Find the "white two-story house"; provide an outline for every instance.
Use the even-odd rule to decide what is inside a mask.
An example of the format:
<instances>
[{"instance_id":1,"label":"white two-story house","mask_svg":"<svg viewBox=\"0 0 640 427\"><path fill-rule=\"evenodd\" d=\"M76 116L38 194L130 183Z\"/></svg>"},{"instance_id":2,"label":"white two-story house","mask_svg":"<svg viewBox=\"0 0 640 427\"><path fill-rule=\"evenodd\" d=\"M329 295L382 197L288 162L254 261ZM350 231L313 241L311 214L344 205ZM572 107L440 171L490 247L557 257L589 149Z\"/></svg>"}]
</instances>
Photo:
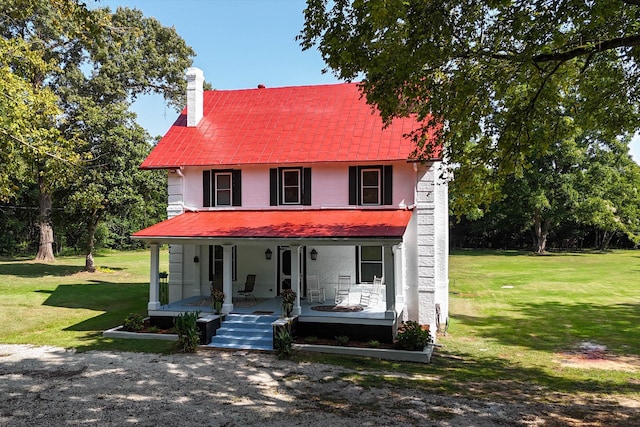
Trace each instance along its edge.
<instances>
[{"instance_id":1,"label":"white two-story house","mask_svg":"<svg viewBox=\"0 0 640 427\"><path fill-rule=\"evenodd\" d=\"M414 320L432 328L448 317L448 223L447 184L443 179L441 158L422 163L409 160L414 147L406 135L418 126L413 118L397 119L385 128L379 114L366 102L355 83L312 86L203 91L203 73L197 68L188 69L188 106L142 164L141 169L165 169L168 174L168 219L134 234L151 245L151 274L148 310L150 316L164 316L181 301L210 296L210 286L217 277L219 286L227 296L222 312L233 313L238 289L243 287L247 275L255 275L254 297L260 301L278 298L284 288L292 288L298 295L292 312L298 316L299 326L331 335L345 327L353 329L352 336L361 334L385 339L392 336L401 320ZM310 309L316 304L333 305L339 276L349 276L349 300L340 302L361 310L321 314ZM168 304L159 301L159 245L169 244ZM376 303L361 305L362 292L371 285L375 277L383 279ZM316 276L326 301L311 303L307 297L309 276Z\"/></svg>"}]
</instances>

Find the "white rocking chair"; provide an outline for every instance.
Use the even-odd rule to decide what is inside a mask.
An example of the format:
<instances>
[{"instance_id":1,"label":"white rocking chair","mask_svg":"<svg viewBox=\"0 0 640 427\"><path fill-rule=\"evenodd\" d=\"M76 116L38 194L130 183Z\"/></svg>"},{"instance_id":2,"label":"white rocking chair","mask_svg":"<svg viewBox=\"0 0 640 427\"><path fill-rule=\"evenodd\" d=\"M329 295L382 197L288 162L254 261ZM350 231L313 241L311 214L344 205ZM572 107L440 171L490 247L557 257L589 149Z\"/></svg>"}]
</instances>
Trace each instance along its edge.
<instances>
[{"instance_id":1,"label":"white rocking chair","mask_svg":"<svg viewBox=\"0 0 640 427\"><path fill-rule=\"evenodd\" d=\"M307 278L307 298L311 304L315 299L320 302L325 303L325 295L324 288L320 288L319 283L318 277L315 275L308 275Z\"/></svg>"},{"instance_id":2,"label":"white rocking chair","mask_svg":"<svg viewBox=\"0 0 640 427\"><path fill-rule=\"evenodd\" d=\"M346 300L347 304L349 304L349 297L351 281L351 275L339 275L338 285L335 291L335 304L337 305L341 303Z\"/></svg>"}]
</instances>

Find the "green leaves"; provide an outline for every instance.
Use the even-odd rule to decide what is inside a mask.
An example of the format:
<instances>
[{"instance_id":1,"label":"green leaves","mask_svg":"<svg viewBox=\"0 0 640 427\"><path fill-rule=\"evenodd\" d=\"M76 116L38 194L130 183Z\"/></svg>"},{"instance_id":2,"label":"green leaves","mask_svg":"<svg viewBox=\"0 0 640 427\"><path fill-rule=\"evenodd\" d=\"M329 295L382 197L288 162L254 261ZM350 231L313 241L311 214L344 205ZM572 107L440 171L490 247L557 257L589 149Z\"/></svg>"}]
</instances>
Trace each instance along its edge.
<instances>
[{"instance_id":1,"label":"green leaves","mask_svg":"<svg viewBox=\"0 0 640 427\"><path fill-rule=\"evenodd\" d=\"M53 194L61 199L68 215L64 220L87 228L88 246L91 250L98 223L106 215L128 213L142 223L149 221L148 214L161 215L155 201L163 193L158 187L164 179L151 183L149 177L141 177L138 165L151 147L150 137L135 122L135 117L128 111L131 103L140 94L161 93L172 106L182 108L186 84L184 73L195 54L172 28L163 27L156 19L144 17L140 11L124 8L112 12L108 9L89 9L78 0L5 0L0 5L0 124L0 199L7 200L16 196L20 186L38 183L42 197ZM49 212L41 212L42 218L49 218Z\"/></svg>"},{"instance_id":2,"label":"green leaves","mask_svg":"<svg viewBox=\"0 0 640 427\"><path fill-rule=\"evenodd\" d=\"M445 124L435 144L441 144L455 172L456 185L467 192L452 207L458 214L485 207L500 196L500 192L483 188L486 184L499 187L513 174L520 175L528 166L529 160L553 152L553 145L583 132L598 134L607 140L619 135L631 134L640 127L638 114L640 69L637 65L640 38L637 34L639 6L611 0L592 3L579 0L549 1L497 1L479 2L466 0L440 1L408 0L334 1L308 0L304 27L299 37L303 49L318 48L329 68L342 79L361 79L368 102L377 106L385 120L413 114L424 120L423 132L436 122ZM417 145L416 158L425 160L433 150L433 144Z\"/></svg>"}]
</instances>

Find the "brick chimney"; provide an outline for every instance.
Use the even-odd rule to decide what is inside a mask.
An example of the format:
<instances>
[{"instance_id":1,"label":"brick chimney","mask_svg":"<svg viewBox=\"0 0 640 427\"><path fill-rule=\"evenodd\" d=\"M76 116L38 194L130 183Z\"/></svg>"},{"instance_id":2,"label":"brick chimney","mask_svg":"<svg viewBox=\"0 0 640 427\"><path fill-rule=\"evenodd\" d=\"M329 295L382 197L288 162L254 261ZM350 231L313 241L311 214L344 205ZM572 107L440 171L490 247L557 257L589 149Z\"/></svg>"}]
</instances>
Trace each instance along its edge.
<instances>
[{"instance_id":1,"label":"brick chimney","mask_svg":"<svg viewBox=\"0 0 640 427\"><path fill-rule=\"evenodd\" d=\"M187 127L193 127L197 126L203 116L203 86L204 80L203 71L198 68L192 67L187 69L186 75L187 79Z\"/></svg>"}]
</instances>

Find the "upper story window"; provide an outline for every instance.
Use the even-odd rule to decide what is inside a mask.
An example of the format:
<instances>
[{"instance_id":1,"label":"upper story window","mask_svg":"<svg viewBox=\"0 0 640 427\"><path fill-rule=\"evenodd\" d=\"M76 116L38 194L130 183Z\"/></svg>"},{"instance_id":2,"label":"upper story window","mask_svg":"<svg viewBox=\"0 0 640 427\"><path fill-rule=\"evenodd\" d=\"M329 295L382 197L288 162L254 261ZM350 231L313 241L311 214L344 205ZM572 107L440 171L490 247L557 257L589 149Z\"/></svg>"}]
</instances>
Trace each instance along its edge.
<instances>
[{"instance_id":1,"label":"upper story window","mask_svg":"<svg viewBox=\"0 0 640 427\"><path fill-rule=\"evenodd\" d=\"M241 206L241 170L205 170L203 173L203 207L220 206Z\"/></svg>"},{"instance_id":2,"label":"upper story window","mask_svg":"<svg viewBox=\"0 0 640 427\"><path fill-rule=\"evenodd\" d=\"M381 205L381 171L378 167L373 169L360 169L360 181L361 203L363 205Z\"/></svg>"},{"instance_id":3,"label":"upper story window","mask_svg":"<svg viewBox=\"0 0 640 427\"><path fill-rule=\"evenodd\" d=\"M216 173L214 171L214 198L215 206L232 206L232 175L230 172Z\"/></svg>"},{"instance_id":4,"label":"upper story window","mask_svg":"<svg viewBox=\"0 0 640 427\"><path fill-rule=\"evenodd\" d=\"M387 205L393 204L392 190L393 186L392 177L392 166L353 166L349 168L349 204L366 206Z\"/></svg>"},{"instance_id":5,"label":"upper story window","mask_svg":"<svg viewBox=\"0 0 640 427\"><path fill-rule=\"evenodd\" d=\"M301 177L301 170L297 169L290 170L285 169L281 170L282 194L282 204L301 204L301 192L302 188Z\"/></svg>"},{"instance_id":6,"label":"upper story window","mask_svg":"<svg viewBox=\"0 0 640 427\"><path fill-rule=\"evenodd\" d=\"M270 170L270 206L285 205L311 205L311 168L306 168L298 167L296 168L274 168Z\"/></svg>"}]
</instances>

